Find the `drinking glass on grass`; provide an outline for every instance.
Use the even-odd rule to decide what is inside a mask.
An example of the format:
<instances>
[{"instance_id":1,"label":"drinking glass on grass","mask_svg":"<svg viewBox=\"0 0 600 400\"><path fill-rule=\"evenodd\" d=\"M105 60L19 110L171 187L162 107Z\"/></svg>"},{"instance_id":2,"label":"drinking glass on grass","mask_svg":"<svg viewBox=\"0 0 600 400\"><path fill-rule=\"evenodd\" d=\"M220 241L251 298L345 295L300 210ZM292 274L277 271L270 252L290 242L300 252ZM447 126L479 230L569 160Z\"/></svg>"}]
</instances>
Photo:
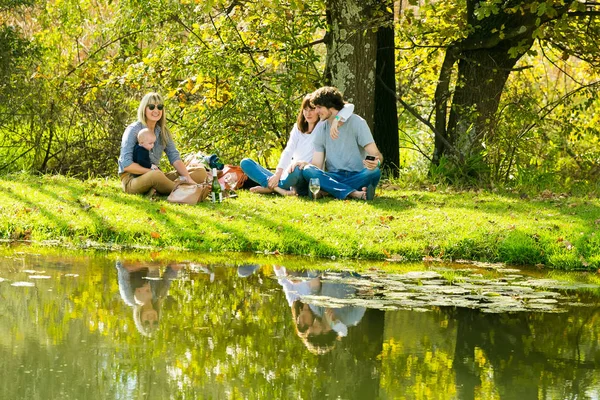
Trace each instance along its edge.
<instances>
[{"instance_id":1,"label":"drinking glass on grass","mask_svg":"<svg viewBox=\"0 0 600 400\"><path fill-rule=\"evenodd\" d=\"M309 182L309 189L313 194L313 200L317 201L316 200L316 196L320 189L320 182L319 178L311 178Z\"/></svg>"},{"instance_id":2,"label":"drinking glass on grass","mask_svg":"<svg viewBox=\"0 0 600 400\"><path fill-rule=\"evenodd\" d=\"M236 187L238 181L238 177L237 174L233 173L229 173L225 175L224 179L226 183L229 188L229 197L237 197L237 196L234 190Z\"/></svg>"}]
</instances>

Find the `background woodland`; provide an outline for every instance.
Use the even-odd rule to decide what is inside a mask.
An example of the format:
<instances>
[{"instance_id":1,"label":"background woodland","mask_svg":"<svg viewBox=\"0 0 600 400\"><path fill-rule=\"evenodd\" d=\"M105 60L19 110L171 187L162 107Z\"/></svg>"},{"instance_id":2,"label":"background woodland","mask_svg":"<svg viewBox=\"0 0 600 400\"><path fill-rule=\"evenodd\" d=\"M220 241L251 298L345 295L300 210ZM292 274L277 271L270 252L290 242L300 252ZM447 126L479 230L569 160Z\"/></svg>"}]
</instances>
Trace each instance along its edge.
<instances>
[{"instance_id":1,"label":"background woodland","mask_svg":"<svg viewBox=\"0 0 600 400\"><path fill-rule=\"evenodd\" d=\"M370 125L384 157L388 177L400 177L407 182L447 183L475 187L521 187L589 192L600 190L599 102L598 95L600 56L600 3L593 1L451 0L447 1L263 0L182 0L178 1L138 0L0 0L0 172L26 171L64 174L77 177L115 176L122 131L133 119L142 94L156 90L165 96L168 121L181 153L199 151L218 154L225 162L236 163L245 156L255 157L273 168L286 142L303 95L329 83L340 88Z\"/></svg>"}]
</instances>

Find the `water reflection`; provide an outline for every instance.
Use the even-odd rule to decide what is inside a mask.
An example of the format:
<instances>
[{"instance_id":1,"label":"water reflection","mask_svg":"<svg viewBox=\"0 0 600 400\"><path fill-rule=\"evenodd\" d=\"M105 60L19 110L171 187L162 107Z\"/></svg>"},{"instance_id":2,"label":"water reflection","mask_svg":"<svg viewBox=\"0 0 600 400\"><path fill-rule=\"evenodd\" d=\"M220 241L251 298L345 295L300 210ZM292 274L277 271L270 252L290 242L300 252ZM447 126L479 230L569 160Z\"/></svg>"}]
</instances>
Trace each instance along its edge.
<instances>
[{"instance_id":1,"label":"water reflection","mask_svg":"<svg viewBox=\"0 0 600 400\"><path fill-rule=\"evenodd\" d=\"M348 335L348 327L355 326L359 323L365 314L366 308L358 306L330 306L311 303L310 299L316 296L341 299L354 297L358 289L351 285L339 282L331 282L323 280L323 273L318 271L309 271L305 273L296 273L288 275L285 267L275 265L274 269L279 283L283 288L288 304L291 308L293 320L295 324L297 334L310 352L317 354L324 354L332 350L336 341Z\"/></svg>"},{"instance_id":2,"label":"water reflection","mask_svg":"<svg viewBox=\"0 0 600 400\"><path fill-rule=\"evenodd\" d=\"M166 260L145 263L123 256L119 263L103 256L51 257L20 255L1 260L0 284L0 399L108 398L112 399L221 398L292 398L471 399L480 398L529 399L598 398L600 394L600 288L592 283L574 290L573 282L562 283L540 274L506 270L424 268L393 274L370 271L360 275L327 271L293 270L285 266L257 263L176 263ZM312 338L332 337L315 345Z\"/></svg>"},{"instance_id":3,"label":"water reflection","mask_svg":"<svg viewBox=\"0 0 600 400\"><path fill-rule=\"evenodd\" d=\"M118 273L118 282L120 295L124 302L133 309L133 320L138 331L145 336L150 336L158 327L160 315L164 301L167 296L171 281L177 277L177 274L181 267L180 265L168 265L164 271L161 278L158 266L136 265L132 265L124 266L120 260L116 262L116 266Z\"/></svg>"}]
</instances>

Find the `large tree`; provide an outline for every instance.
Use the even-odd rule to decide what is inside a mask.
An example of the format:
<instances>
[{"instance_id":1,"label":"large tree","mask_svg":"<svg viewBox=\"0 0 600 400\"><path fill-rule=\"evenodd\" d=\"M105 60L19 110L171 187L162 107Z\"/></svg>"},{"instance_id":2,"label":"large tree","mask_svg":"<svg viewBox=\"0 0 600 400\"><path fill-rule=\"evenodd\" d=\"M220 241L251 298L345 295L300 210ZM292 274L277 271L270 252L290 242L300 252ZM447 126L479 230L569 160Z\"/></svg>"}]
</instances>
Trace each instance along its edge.
<instances>
[{"instance_id":1,"label":"large tree","mask_svg":"<svg viewBox=\"0 0 600 400\"><path fill-rule=\"evenodd\" d=\"M385 159L385 164L393 174L397 174L399 161L398 121L396 104L393 94L395 87L395 69L393 15L393 1L327 0L327 17L328 23L326 81L330 84L337 87L344 93L346 100L355 104L355 112L365 119L373 132L373 136Z\"/></svg>"},{"instance_id":2,"label":"large tree","mask_svg":"<svg viewBox=\"0 0 600 400\"><path fill-rule=\"evenodd\" d=\"M467 0L465 4L463 24L466 34L446 44L445 56L441 65L435 93L435 144L432 161L438 165L443 157L449 158L466 169L467 174L476 175L481 174L482 159L486 142L493 142L497 120L496 115L507 80L520 59L531 49L536 39L556 40L555 44L562 47L568 57L570 47L577 46L576 36L566 40L564 32L587 33L587 43L597 43L598 25L598 3L560 0L542 2L531 0L487 1L478 0Z\"/></svg>"}]
</instances>

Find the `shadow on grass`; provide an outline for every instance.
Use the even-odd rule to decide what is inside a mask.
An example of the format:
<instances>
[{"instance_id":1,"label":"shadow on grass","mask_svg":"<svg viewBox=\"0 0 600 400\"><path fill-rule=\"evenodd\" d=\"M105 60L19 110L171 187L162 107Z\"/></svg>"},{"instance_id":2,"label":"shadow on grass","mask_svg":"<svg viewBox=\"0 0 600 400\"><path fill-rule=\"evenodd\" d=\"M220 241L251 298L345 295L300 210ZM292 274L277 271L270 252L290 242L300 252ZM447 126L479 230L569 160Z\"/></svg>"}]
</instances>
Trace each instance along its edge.
<instances>
[{"instance_id":1,"label":"shadow on grass","mask_svg":"<svg viewBox=\"0 0 600 400\"><path fill-rule=\"evenodd\" d=\"M250 234L243 226L224 223L223 219L232 219L248 212L248 205L242 206L230 201L227 208L223 207L211 210L212 204L204 202L194 207L175 205L161 201L150 202L146 197L126 194L113 186L100 187L86 183L69 183L68 179L53 179L49 177L40 183L39 178L26 179L19 182L22 187L12 191L11 196L23 206L37 212L47 223L38 220L40 230L50 231L56 229L52 234L71 238L74 242L87 240L124 245L140 244L155 246L178 246L194 250L207 251L211 250L260 251L302 252L306 254L315 249L324 254L335 254L335 248L324 244L309 234L298 229L293 224L278 220L277 212L270 218L260 215L253 215L251 223L273 233L274 237L270 240L262 235ZM121 231L109 220L115 215L108 215L113 207L117 210L128 210L148 216L145 226L127 227ZM285 237L294 237L293 243L277 237L280 230L285 230ZM105 203L104 210L98 210L94 197L102 198L97 203ZM25 224L36 225L35 215L31 215ZM77 222L83 218L89 218L89 222L74 226L73 221ZM217 218L212 219L206 215L215 212L222 214ZM0 185L9 187L10 183L0 181ZM30 197L19 192L37 194ZM160 232L156 237L152 237L153 231Z\"/></svg>"}]
</instances>

